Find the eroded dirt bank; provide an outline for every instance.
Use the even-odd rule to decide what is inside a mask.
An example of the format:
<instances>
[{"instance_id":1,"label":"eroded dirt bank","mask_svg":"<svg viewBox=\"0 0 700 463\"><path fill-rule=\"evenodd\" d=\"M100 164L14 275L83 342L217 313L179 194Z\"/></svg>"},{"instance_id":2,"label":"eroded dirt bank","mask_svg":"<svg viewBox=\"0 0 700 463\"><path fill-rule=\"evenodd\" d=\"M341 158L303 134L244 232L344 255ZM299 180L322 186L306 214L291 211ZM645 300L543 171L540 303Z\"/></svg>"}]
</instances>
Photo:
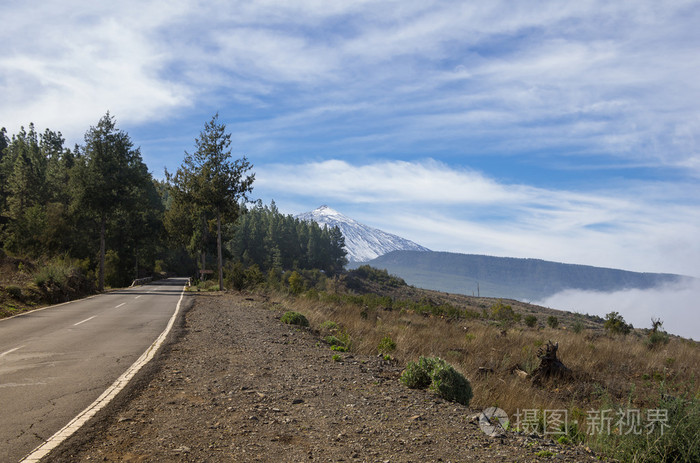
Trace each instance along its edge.
<instances>
[{"instance_id":1,"label":"eroded dirt bank","mask_svg":"<svg viewBox=\"0 0 700 463\"><path fill-rule=\"evenodd\" d=\"M456 461L596 461L584 448L555 445L548 440L515 435L495 439L487 437L469 417L479 412L438 398L430 392L405 389L397 380L402 369L378 358L341 353L342 361L334 361L332 352L312 331L282 324L279 320L281 312L270 310L260 296L246 297L236 294L202 294L195 296L194 307L186 314L184 334L161 358L152 376L142 381L142 386L108 416L83 433L83 437L68 442L50 461L156 461L160 462L333 461L403 462Z\"/></svg>"}]
</instances>

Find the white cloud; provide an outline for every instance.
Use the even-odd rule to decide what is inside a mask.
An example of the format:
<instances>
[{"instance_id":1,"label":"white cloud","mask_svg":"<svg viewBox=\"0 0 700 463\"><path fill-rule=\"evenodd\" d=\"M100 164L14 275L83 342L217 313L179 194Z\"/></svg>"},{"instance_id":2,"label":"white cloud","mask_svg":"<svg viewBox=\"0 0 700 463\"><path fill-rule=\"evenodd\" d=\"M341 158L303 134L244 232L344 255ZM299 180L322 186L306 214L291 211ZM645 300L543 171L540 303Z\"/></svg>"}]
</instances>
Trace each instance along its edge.
<instances>
[{"instance_id":1,"label":"white cloud","mask_svg":"<svg viewBox=\"0 0 700 463\"><path fill-rule=\"evenodd\" d=\"M698 301L700 297L700 280L694 280L675 285L646 290L636 289L626 290L609 293L569 290L551 296L545 300L535 303L549 307L604 317L608 313L615 311L620 313L627 322L638 328L651 328L651 318L663 320L663 329L667 332L700 341L700 322Z\"/></svg>"},{"instance_id":2,"label":"white cloud","mask_svg":"<svg viewBox=\"0 0 700 463\"><path fill-rule=\"evenodd\" d=\"M700 215L696 199L682 197L689 189L678 186L649 183L619 185L603 191L583 193L501 183L479 172L453 168L433 160L419 162L385 161L357 166L337 160L296 165L286 164L262 165L256 168L256 193L268 198L294 198L296 204L306 202L310 209L324 202L365 223L408 238L434 250L534 258L652 272L666 272L696 275L700 244L693 237L700 236Z\"/></svg>"},{"instance_id":3,"label":"white cloud","mask_svg":"<svg viewBox=\"0 0 700 463\"><path fill-rule=\"evenodd\" d=\"M12 10L4 22L12 25L1 36L6 47L0 59L0 93L4 94L0 108L0 119L11 131L29 123L62 131L75 139L109 110L121 120L137 123L160 118L174 108L187 105L191 96L189 89L172 81L165 75L169 54L157 40L158 20L167 20L163 1L143 5L139 2L124 3L118 7L77 4L47 3L38 6L30 4ZM178 14L176 6L168 4L167 11L172 15Z\"/></svg>"},{"instance_id":4,"label":"white cloud","mask_svg":"<svg viewBox=\"0 0 700 463\"><path fill-rule=\"evenodd\" d=\"M339 112L337 122L308 117L303 131L325 130L359 150L367 149L373 126L381 124L386 147L441 142L462 147L478 136L489 140L479 148L492 153L557 148L568 154L604 153L679 167L700 174L697 161L700 124L696 101L700 100L700 60L698 56L700 8L692 1L661 5L657 2L543 2L535 6L496 1L487 3L396 1L329 2L309 1L204 2L122 1L115 5L83 1L43 2L41 7L19 2L3 9L3 54L0 60L0 121L12 131L29 121L66 132L83 131L109 109L122 121L134 124L167 119L180 110L203 104L216 108L270 108L273 113L244 126L259 143L283 146L300 119L283 129L296 113L314 114L314 108L364 106L361 118L353 119L354 111ZM270 125L283 127L271 134Z\"/></svg>"}]
</instances>

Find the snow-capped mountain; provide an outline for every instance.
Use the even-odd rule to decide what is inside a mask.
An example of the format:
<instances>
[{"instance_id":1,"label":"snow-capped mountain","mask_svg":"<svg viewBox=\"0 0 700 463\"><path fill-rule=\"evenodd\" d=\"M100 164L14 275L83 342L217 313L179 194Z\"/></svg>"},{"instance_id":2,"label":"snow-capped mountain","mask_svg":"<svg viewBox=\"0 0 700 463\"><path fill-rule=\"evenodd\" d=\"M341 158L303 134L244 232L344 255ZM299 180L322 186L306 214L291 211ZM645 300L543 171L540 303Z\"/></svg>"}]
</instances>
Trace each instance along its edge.
<instances>
[{"instance_id":1,"label":"snow-capped mountain","mask_svg":"<svg viewBox=\"0 0 700 463\"><path fill-rule=\"evenodd\" d=\"M307 221L315 221L322 227L327 224L329 227L338 226L344 236L347 253L347 257L350 262L366 262L389 252L398 250L431 251L411 241L358 222L342 214L327 206L323 205L313 211L297 215L296 218Z\"/></svg>"}]
</instances>

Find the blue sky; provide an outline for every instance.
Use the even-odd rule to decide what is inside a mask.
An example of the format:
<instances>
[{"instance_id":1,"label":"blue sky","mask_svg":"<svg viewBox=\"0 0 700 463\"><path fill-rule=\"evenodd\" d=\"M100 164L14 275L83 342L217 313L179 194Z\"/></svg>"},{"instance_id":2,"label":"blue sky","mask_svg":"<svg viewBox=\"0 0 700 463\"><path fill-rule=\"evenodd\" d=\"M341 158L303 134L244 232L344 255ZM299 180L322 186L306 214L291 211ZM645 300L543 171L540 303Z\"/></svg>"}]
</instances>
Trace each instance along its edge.
<instances>
[{"instance_id":1,"label":"blue sky","mask_svg":"<svg viewBox=\"0 0 700 463\"><path fill-rule=\"evenodd\" d=\"M71 147L108 109L131 136L155 177L163 178L163 168L175 171L207 120L217 112L232 134L234 156L246 155L256 168L254 196L267 203L273 198L284 213L299 213L326 204L360 221L410 239L435 250L534 258L643 271L700 274L700 1L463 2L385 1L248 1L242 2L148 1L94 2L66 0L39 2L3 2L0 65L0 124L13 133L28 122L63 133Z\"/></svg>"}]
</instances>

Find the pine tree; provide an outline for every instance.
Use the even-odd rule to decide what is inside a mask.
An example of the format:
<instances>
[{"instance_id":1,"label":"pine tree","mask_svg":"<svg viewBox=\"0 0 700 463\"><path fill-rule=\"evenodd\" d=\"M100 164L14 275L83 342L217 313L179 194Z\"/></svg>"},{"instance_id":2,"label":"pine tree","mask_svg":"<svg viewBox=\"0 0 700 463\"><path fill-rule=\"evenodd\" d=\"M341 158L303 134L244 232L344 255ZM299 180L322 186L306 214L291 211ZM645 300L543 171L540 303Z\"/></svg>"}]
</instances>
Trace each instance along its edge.
<instances>
[{"instance_id":1,"label":"pine tree","mask_svg":"<svg viewBox=\"0 0 700 463\"><path fill-rule=\"evenodd\" d=\"M247 194L251 192L255 174L246 175L252 167L245 156L231 162L230 139L231 135L227 133L225 125L218 123L218 112L208 123L195 141L197 150L192 154L185 152L183 163L174 176L169 178L173 185L178 200L194 204L202 213L215 215L217 231L217 260L219 287L223 289L222 216L234 222L239 213L239 202L243 199L247 199Z\"/></svg>"},{"instance_id":2,"label":"pine tree","mask_svg":"<svg viewBox=\"0 0 700 463\"><path fill-rule=\"evenodd\" d=\"M128 210L138 199L138 190L148 179L148 173L142 161L139 148L134 148L129 135L125 132L117 129L114 118L108 113L96 124L85 133L85 145L82 149L82 155L72 177L74 196L74 207L83 208L99 220L99 245L98 290L103 291L105 281L106 229L108 221L120 208Z\"/></svg>"}]
</instances>

